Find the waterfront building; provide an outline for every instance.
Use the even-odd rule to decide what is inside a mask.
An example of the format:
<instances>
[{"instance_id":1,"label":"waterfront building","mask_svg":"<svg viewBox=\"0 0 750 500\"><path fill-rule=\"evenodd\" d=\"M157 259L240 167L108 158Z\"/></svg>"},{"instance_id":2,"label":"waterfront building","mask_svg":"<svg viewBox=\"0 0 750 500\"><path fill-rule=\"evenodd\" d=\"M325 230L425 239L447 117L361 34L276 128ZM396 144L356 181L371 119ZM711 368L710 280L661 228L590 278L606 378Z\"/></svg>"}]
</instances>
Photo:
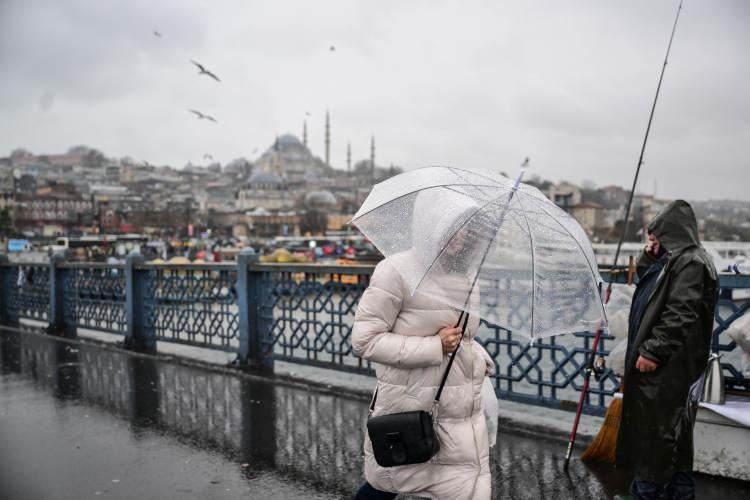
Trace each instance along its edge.
<instances>
[{"instance_id":1,"label":"waterfront building","mask_svg":"<svg viewBox=\"0 0 750 500\"><path fill-rule=\"evenodd\" d=\"M258 166L248 180L246 185L239 190L236 202L236 209L240 211L252 210L258 208L262 208L275 211L284 210L288 210L292 208L293 202L287 185L282 177L277 173L271 170L259 169Z\"/></svg>"}]
</instances>

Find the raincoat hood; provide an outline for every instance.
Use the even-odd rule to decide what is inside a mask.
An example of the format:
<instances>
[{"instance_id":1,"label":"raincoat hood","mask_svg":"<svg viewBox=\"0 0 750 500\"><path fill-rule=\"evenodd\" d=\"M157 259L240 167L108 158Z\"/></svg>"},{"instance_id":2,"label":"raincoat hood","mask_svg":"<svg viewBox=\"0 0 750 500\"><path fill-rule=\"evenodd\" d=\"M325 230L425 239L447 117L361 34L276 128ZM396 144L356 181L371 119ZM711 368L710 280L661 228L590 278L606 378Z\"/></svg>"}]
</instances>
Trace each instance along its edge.
<instances>
[{"instance_id":1,"label":"raincoat hood","mask_svg":"<svg viewBox=\"0 0 750 500\"><path fill-rule=\"evenodd\" d=\"M686 248L699 246L698 227L694 213L690 205L685 200L676 200L663 209L652 221L648 226L648 230L656 236L662 246L668 251L673 253L680 252Z\"/></svg>"}]
</instances>

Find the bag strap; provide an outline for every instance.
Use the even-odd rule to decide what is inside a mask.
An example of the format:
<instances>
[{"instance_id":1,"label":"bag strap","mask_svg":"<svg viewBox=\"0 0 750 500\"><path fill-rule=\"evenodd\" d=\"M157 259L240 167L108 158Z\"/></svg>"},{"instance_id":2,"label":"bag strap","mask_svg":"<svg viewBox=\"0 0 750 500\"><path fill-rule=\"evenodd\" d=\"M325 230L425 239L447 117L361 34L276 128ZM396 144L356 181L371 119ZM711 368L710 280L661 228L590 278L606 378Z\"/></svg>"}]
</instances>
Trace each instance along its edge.
<instances>
[{"instance_id":1,"label":"bag strap","mask_svg":"<svg viewBox=\"0 0 750 500\"><path fill-rule=\"evenodd\" d=\"M433 402L433 408L437 406L443 389L457 352L464 337L468 322L469 314L463 311L462 311L459 317L457 325L463 321L460 340L453 352L450 353L450 357L447 365L443 373L439 387ZM369 415L373 414L378 392L377 385L369 407Z\"/></svg>"}]
</instances>

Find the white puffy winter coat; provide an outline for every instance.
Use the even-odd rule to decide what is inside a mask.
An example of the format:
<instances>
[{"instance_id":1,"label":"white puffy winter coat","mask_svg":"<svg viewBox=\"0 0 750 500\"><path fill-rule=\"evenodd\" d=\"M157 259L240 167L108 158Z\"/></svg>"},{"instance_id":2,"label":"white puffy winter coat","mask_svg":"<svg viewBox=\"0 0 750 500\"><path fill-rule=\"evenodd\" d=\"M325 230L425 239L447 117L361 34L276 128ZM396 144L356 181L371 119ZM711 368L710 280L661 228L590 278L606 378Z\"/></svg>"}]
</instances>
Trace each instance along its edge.
<instances>
[{"instance_id":1,"label":"white puffy winter coat","mask_svg":"<svg viewBox=\"0 0 750 500\"><path fill-rule=\"evenodd\" d=\"M393 265L398 259L410 259L408 252L390 257L379 263L359 303L352 332L353 349L358 355L375 363L378 391L373 416L416 410L429 411L449 357L443 354L441 340L437 333L440 329L457 324L460 312L431 297L439 294L410 293L408 285ZM490 499L489 449L486 425L482 406L481 389L484 377L494 371L494 363L486 351L473 337L480 321L477 317L470 317L466 333L444 388L436 414L436 428L441 450L427 463L384 468L376 463L369 438L365 437L365 478L372 486L383 491L406 493L437 499Z\"/></svg>"}]
</instances>

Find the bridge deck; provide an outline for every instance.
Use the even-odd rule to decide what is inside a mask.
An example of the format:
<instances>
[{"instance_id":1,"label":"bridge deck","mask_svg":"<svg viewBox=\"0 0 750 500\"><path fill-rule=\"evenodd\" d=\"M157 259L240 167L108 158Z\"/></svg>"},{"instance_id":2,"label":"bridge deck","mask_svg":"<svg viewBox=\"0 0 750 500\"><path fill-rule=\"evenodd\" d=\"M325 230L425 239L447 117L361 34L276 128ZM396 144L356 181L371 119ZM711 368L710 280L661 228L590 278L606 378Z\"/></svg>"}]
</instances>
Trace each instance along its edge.
<instances>
[{"instance_id":1,"label":"bridge deck","mask_svg":"<svg viewBox=\"0 0 750 500\"><path fill-rule=\"evenodd\" d=\"M311 499L350 498L362 479L361 443L367 403L360 398L327 393L278 381L181 365L162 358L134 354L103 346L68 342L33 333L2 331L0 337L0 481L5 499L48 498L198 498ZM605 498L626 488L627 478L608 466L590 466L574 460L568 477L562 471L563 444L502 432L492 454L493 490L495 498ZM698 475L698 498L747 499L749 483Z\"/></svg>"}]
</instances>

